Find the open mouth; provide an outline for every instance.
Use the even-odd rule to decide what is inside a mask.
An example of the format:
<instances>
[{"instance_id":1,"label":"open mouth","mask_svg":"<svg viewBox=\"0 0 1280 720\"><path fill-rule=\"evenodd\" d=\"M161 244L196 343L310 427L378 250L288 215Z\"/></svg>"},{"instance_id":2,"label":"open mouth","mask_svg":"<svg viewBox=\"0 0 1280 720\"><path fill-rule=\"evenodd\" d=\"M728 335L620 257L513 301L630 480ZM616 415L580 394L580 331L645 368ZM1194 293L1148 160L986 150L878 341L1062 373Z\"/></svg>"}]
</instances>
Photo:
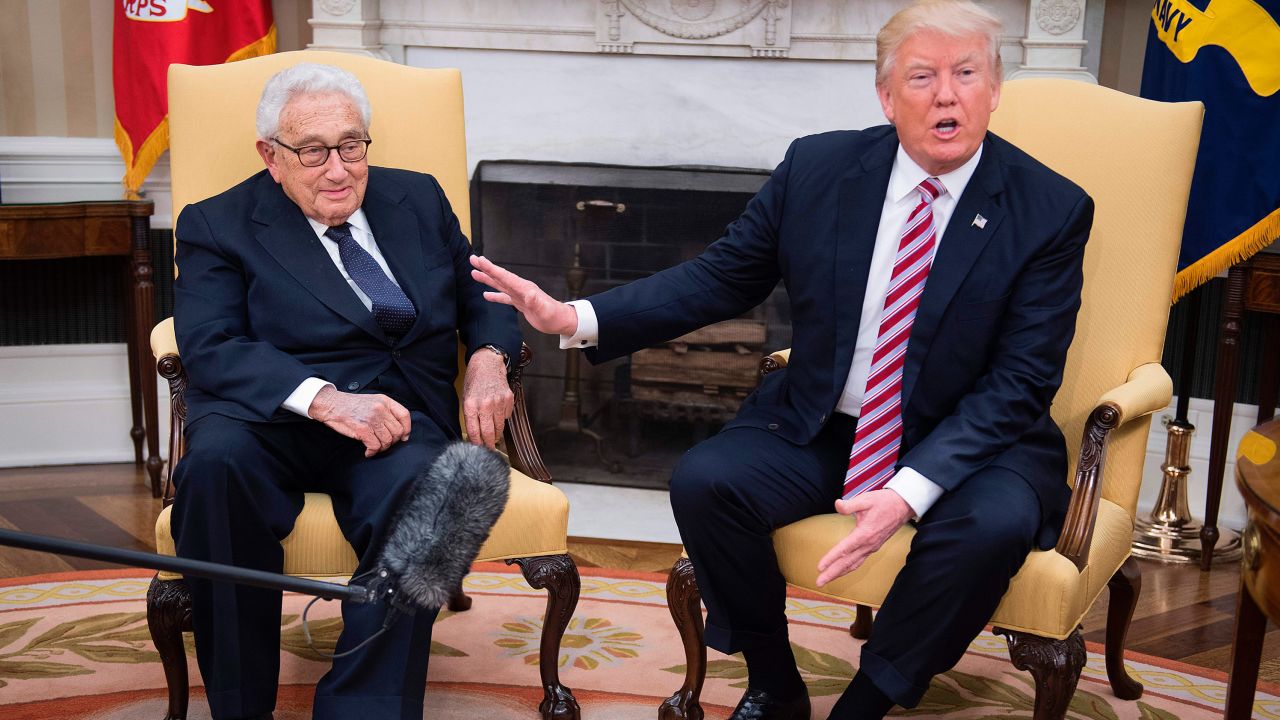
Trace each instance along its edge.
<instances>
[{"instance_id":1,"label":"open mouth","mask_svg":"<svg viewBox=\"0 0 1280 720\"><path fill-rule=\"evenodd\" d=\"M952 119L947 119L939 122L935 125L935 132L942 137L949 137L955 134L958 130L958 123Z\"/></svg>"}]
</instances>

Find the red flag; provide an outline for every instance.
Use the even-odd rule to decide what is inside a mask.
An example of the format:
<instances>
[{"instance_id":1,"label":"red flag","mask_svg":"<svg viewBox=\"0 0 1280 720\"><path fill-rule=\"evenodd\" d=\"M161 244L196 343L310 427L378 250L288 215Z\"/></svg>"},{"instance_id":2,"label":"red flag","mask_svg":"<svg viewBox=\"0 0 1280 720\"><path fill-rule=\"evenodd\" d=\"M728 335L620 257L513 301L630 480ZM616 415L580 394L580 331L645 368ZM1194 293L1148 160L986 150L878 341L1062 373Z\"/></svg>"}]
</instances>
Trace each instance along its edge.
<instances>
[{"instance_id":1,"label":"red flag","mask_svg":"<svg viewBox=\"0 0 1280 720\"><path fill-rule=\"evenodd\" d=\"M126 166L123 180L128 198L136 198L138 189L158 158L168 148L167 97L167 68L172 63L203 65L218 64L273 53L276 47L276 29L273 23L270 0L115 0L113 70L116 121L115 138Z\"/></svg>"}]
</instances>

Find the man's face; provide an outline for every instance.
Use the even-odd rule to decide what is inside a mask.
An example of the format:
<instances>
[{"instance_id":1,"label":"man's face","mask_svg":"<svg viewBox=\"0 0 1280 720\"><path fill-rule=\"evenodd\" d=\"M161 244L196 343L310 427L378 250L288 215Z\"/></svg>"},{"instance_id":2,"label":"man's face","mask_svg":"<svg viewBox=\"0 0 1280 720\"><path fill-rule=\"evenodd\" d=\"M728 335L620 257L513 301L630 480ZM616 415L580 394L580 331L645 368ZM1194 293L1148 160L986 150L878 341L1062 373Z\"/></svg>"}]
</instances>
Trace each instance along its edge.
<instances>
[{"instance_id":1,"label":"man's face","mask_svg":"<svg viewBox=\"0 0 1280 720\"><path fill-rule=\"evenodd\" d=\"M306 216L329 226L339 225L347 220L362 204L368 177L367 157L356 162L344 162L336 149L331 150L325 163L317 167L303 167L297 154L273 142L258 140L257 148L273 178L281 185L286 195L298 205ZM295 148L317 145L334 146L347 140L367 138L367 132L358 110L346 95L334 93L297 95L282 110L276 139Z\"/></svg>"},{"instance_id":2,"label":"man's face","mask_svg":"<svg viewBox=\"0 0 1280 720\"><path fill-rule=\"evenodd\" d=\"M956 169L970 159L984 140L991 114L998 105L1000 90L984 36L951 37L930 31L920 31L908 37L899 48L896 59L883 83L876 85L885 115L896 127L900 143L911 158L931 175L938 176Z\"/></svg>"}]
</instances>

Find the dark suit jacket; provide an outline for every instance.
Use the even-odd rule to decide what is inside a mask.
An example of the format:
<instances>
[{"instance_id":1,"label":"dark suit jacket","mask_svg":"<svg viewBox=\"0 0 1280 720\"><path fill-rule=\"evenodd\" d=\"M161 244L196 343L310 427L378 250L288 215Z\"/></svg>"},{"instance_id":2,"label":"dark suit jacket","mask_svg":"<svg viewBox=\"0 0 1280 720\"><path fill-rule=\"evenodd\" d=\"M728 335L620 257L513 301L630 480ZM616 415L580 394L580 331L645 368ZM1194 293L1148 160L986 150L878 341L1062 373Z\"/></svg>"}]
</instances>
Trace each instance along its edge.
<instances>
[{"instance_id":1,"label":"dark suit jacket","mask_svg":"<svg viewBox=\"0 0 1280 720\"><path fill-rule=\"evenodd\" d=\"M1043 509L1040 547L1053 545L1069 499L1065 443L1048 410L1059 384L1080 301L1082 257L1094 214L1092 201L1080 188L990 132L978 165L941 239L910 336L903 375L903 438L899 461L948 490L989 464L1020 474L1037 491ZM786 370L768 375L727 427L747 426L770 430L795 443L808 443L825 424L838 401L852 361L867 274L898 141L892 126L834 132L799 139L738 220L699 257L650 277L589 298L600 320L599 346L587 353L592 362L604 361L680 335L703 325L737 316L763 301L781 279L788 289L793 330L792 353ZM978 213L987 219L984 228L971 223Z\"/></svg>"},{"instance_id":2,"label":"dark suit jacket","mask_svg":"<svg viewBox=\"0 0 1280 720\"><path fill-rule=\"evenodd\" d=\"M334 383L340 391L361 392L394 364L412 389L394 398L411 409L423 410L454 437L459 436L456 381L459 336L470 353L491 342L515 356L520 350L520 336L514 310L483 300L483 288L470 277L470 247L440 186L431 176L402 170L371 167L363 207L379 247L398 282L418 310L416 322L405 336L392 345L337 269L304 216L265 170L223 193L183 209L176 227L178 277L175 283L175 324L177 340L191 382L186 394L190 424L211 413L252 421L303 419L279 406L305 378L316 376Z\"/></svg>"}]
</instances>

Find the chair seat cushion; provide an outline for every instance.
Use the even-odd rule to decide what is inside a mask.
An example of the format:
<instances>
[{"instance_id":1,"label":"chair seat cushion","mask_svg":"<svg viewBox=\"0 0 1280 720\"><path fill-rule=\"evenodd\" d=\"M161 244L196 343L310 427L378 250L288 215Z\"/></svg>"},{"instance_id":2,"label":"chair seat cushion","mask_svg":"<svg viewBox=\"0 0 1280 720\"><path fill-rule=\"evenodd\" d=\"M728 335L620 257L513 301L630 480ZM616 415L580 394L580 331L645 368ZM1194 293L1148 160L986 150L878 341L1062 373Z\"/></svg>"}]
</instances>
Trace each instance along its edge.
<instances>
[{"instance_id":1,"label":"chair seat cushion","mask_svg":"<svg viewBox=\"0 0 1280 720\"><path fill-rule=\"evenodd\" d=\"M1090 564L1080 572L1072 562L1054 550L1032 552L1010 586L991 620L994 626L1057 639L1065 638L1073 631L1107 583L1129 555L1132 521L1129 514L1118 505L1102 498L1089 554ZM846 536L857 523L853 518L834 513L807 518L779 529L774 533L774 547L784 576L791 585L849 602L877 607L881 605L895 577L903 565L915 531L912 526L903 527L857 570L818 590L816 583L818 560L838 541Z\"/></svg>"},{"instance_id":2,"label":"chair seat cushion","mask_svg":"<svg viewBox=\"0 0 1280 720\"><path fill-rule=\"evenodd\" d=\"M537 481L513 469L508 503L479 552L477 562L567 553L568 500L560 490L549 484ZM303 508L290 534L280 543L285 550L285 574L325 578L344 578L350 576L357 566L355 553L342 534L334 515L329 495L307 492ZM159 515L156 525L157 553L171 556L176 554L170 528L171 508L167 507ZM181 575L160 572L161 579L173 579Z\"/></svg>"}]
</instances>

